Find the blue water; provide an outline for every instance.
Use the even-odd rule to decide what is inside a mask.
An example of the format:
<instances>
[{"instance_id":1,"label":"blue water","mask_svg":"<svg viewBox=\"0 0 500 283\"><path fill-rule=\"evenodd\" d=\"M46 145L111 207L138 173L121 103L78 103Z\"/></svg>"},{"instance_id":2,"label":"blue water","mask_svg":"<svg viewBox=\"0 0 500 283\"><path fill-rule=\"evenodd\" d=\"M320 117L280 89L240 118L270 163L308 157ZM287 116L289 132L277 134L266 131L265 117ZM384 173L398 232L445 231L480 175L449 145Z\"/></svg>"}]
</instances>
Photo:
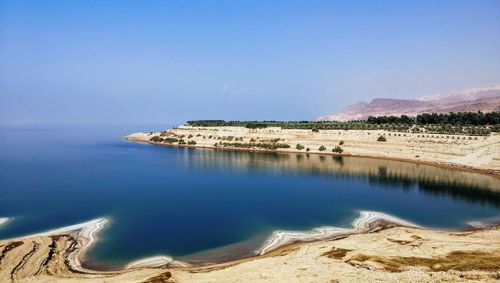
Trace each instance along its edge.
<instances>
[{"instance_id":1,"label":"blue water","mask_svg":"<svg viewBox=\"0 0 500 283\"><path fill-rule=\"evenodd\" d=\"M214 248L211 257L230 246L235 256L245 256L275 229L308 229L323 225L348 226L361 210L382 211L426 226L445 228L463 228L467 220L485 218L500 215L500 180L493 177L453 170L401 162L369 159L311 155L234 152L163 147L125 141L120 137L131 132L167 128L166 126L34 128L0 128L0 217L14 217L12 221L0 229L0 239L43 231L106 216L113 221L100 235L100 242L91 250L89 266L115 267L145 256L165 254L184 259L194 258Z\"/></svg>"}]
</instances>

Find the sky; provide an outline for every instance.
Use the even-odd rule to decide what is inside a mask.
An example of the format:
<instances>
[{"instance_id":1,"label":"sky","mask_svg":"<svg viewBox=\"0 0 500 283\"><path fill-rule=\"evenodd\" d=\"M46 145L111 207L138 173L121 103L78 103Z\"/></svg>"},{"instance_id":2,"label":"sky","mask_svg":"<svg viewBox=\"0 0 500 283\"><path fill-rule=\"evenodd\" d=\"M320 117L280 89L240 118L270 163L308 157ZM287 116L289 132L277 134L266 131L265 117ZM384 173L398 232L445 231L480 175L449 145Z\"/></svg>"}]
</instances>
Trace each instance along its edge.
<instances>
[{"instance_id":1,"label":"sky","mask_svg":"<svg viewBox=\"0 0 500 283\"><path fill-rule=\"evenodd\" d=\"M338 111L350 104L378 97L408 98L465 88L500 85L500 1L334 1L212 0L196 1L82 1L0 0L0 125L65 125L179 123L193 119L256 120L307 120Z\"/></svg>"}]
</instances>

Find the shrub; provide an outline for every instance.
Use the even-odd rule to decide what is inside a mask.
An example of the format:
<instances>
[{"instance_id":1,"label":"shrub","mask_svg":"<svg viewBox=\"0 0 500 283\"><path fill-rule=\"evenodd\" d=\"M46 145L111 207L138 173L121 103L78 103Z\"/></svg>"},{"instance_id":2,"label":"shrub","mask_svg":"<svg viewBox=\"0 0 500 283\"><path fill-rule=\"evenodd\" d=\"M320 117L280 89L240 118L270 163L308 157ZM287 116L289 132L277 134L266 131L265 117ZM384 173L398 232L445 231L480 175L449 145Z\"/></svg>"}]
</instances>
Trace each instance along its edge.
<instances>
[{"instance_id":1,"label":"shrub","mask_svg":"<svg viewBox=\"0 0 500 283\"><path fill-rule=\"evenodd\" d=\"M304 148L304 146L300 144L297 144L296 147L297 150L303 150Z\"/></svg>"},{"instance_id":2,"label":"shrub","mask_svg":"<svg viewBox=\"0 0 500 283\"><path fill-rule=\"evenodd\" d=\"M169 137L171 138L167 138L164 140L168 143L174 143L180 141L176 138L175 138Z\"/></svg>"},{"instance_id":3,"label":"shrub","mask_svg":"<svg viewBox=\"0 0 500 283\"><path fill-rule=\"evenodd\" d=\"M314 129L313 127L312 132L319 132L319 129L315 128Z\"/></svg>"},{"instance_id":4,"label":"shrub","mask_svg":"<svg viewBox=\"0 0 500 283\"><path fill-rule=\"evenodd\" d=\"M310 150L310 148L306 148L306 151L309 152Z\"/></svg>"},{"instance_id":5,"label":"shrub","mask_svg":"<svg viewBox=\"0 0 500 283\"><path fill-rule=\"evenodd\" d=\"M340 154L344 151L343 150L340 146L335 146L334 150L333 148L332 151L332 152Z\"/></svg>"},{"instance_id":6,"label":"shrub","mask_svg":"<svg viewBox=\"0 0 500 283\"><path fill-rule=\"evenodd\" d=\"M190 134L189 133L188 138L192 138L193 136L194 135Z\"/></svg>"},{"instance_id":7,"label":"shrub","mask_svg":"<svg viewBox=\"0 0 500 283\"><path fill-rule=\"evenodd\" d=\"M155 142L160 142L164 140L159 136L155 136L151 138L150 141Z\"/></svg>"},{"instance_id":8,"label":"shrub","mask_svg":"<svg viewBox=\"0 0 500 283\"><path fill-rule=\"evenodd\" d=\"M322 145L319 147L319 151L323 151L326 150L326 147Z\"/></svg>"},{"instance_id":9,"label":"shrub","mask_svg":"<svg viewBox=\"0 0 500 283\"><path fill-rule=\"evenodd\" d=\"M380 135L377 140L377 141L382 142L386 142L386 140L385 136L381 135Z\"/></svg>"},{"instance_id":10,"label":"shrub","mask_svg":"<svg viewBox=\"0 0 500 283\"><path fill-rule=\"evenodd\" d=\"M220 145L225 147L244 148L253 148L255 147L270 150L275 150L281 148L290 148L290 144L276 143L249 143L229 142L221 142Z\"/></svg>"},{"instance_id":11,"label":"shrub","mask_svg":"<svg viewBox=\"0 0 500 283\"><path fill-rule=\"evenodd\" d=\"M339 143L339 145L343 145L344 143L344 141L342 139Z\"/></svg>"},{"instance_id":12,"label":"shrub","mask_svg":"<svg viewBox=\"0 0 500 283\"><path fill-rule=\"evenodd\" d=\"M192 140L191 140L187 142L189 143L187 144L192 145L196 145L196 141Z\"/></svg>"}]
</instances>

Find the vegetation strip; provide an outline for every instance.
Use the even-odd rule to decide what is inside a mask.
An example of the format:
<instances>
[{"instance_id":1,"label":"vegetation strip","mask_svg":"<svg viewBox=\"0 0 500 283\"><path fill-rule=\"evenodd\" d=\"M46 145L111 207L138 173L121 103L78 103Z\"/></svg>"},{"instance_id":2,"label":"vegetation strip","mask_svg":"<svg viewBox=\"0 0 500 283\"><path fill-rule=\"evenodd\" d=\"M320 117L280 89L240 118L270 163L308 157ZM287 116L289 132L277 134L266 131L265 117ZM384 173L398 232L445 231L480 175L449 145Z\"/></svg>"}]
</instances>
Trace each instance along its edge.
<instances>
[{"instance_id":1,"label":"vegetation strip","mask_svg":"<svg viewBox=\"0 0 500 283\"><path fill-rule=\"evenodd\" d=\"M236 121L214 120L194 120L188 121L186 125L197 127L245 127L251 129L255 129L271 127L279 127L283 129L310 129L314 131L325 130L379 130L398 131L418 133L451 134L462 134L480 136L485 136L491 133L500 131L500 112L492 112L488 113L476 112L462 112L454 113L452 112L448 114L426 113L411 117L405 115L399 116L386 116L370 117L366 120L344 122L336 121Z\"/></svg>"}]
</instances>

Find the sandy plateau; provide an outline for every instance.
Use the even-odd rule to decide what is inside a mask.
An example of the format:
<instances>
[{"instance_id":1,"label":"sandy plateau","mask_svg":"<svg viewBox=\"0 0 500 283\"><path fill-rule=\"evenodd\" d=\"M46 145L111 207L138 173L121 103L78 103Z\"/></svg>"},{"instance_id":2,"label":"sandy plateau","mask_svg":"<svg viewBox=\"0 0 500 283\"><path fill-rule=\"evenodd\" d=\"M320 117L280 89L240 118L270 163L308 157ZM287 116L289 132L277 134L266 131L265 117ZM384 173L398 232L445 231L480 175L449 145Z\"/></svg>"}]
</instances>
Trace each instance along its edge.
<instances>
[{"instance_id":1,"label":"sandy plateau","mask_svg":"<svg viewBox=\"0 0 500 283\"><path fill-rule=\"evenodd\" d=\"M261 142L270 142L280 139L278 143L290 144L290 148L275 150L279 152L299 152L306 153L306 147L310 149L309 153L334 154L331 150L342 142L343 155L383 158L424 163L474 170L496 175L500 175L500 135L495 133L489 136L470 136L435 134L424 134L392 132L381 130L322 130L315 132L308 130L283 129L279 128L249 129L242 127L201 127L182 126L163 132L163 138L172 137L181 138L187 141L195 141L196 145L180 145L185 146L203 148L214 148L217 142L219 149L239 149L228 147L220 147L221 142L230 142L248 143L252 141ZM162 134L160 131L150 133L137 133L126 136L128 140L152 143L151 138ZM171 146L180 146L176 143L156 142L156 144ZM387 142L378 142L377 138L382 135L386 137ZM299 150L295 148L297 144L303 145L305 149ZM318 151L321 145L327 148L323 151ZM251 150L258 151L263 150L256 148Z\"/></svg>"}]
</instances>

